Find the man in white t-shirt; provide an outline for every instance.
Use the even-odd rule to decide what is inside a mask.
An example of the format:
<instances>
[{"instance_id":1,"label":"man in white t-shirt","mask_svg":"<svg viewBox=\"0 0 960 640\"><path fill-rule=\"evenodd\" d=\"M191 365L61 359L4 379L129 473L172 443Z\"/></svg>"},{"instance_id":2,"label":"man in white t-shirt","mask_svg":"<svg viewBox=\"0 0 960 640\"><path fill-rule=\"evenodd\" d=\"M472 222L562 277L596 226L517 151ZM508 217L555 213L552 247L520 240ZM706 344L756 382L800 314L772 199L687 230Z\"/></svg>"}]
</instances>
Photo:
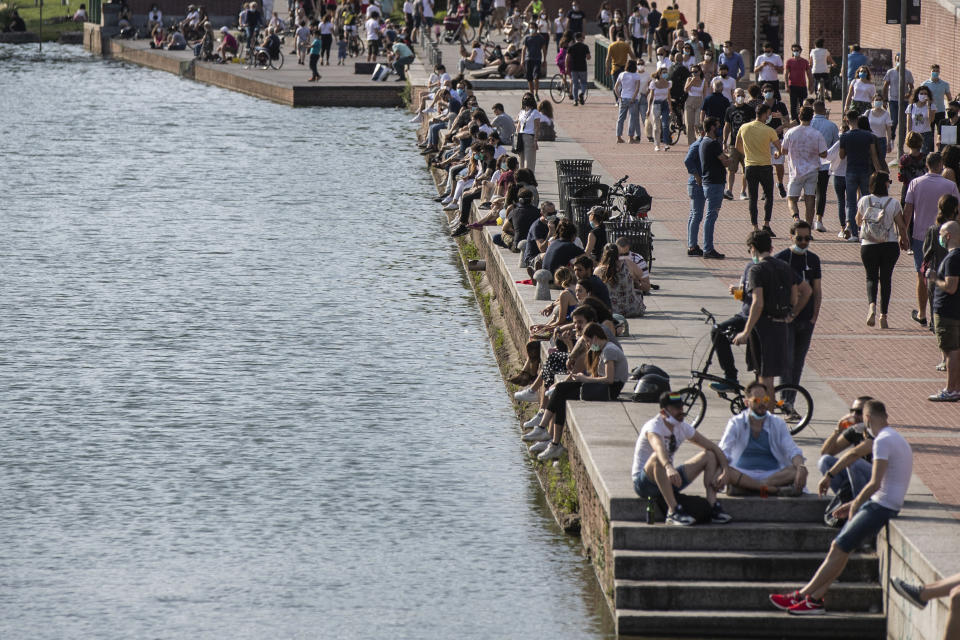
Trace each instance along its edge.
<instances>
[{"instance_id":1,"label":"man in white t-shirt","mask_svg":"<svg viewBox=\"0 0 960 640\"><path fill-rule=\"evenodd\" d=\"M379 52L380 38L380 31L379 14L374 12L372 16L366 20L365 25L367 44L367 62L371 62L375 61Z\"/></svg>"},{"instance_id":2,"label":"man in white t-shirt","mask_svg":"<svg viewBox=\"0 0 960 640\"><path fill-rule=\"evenodd\" d=\"M902 435L889 426L885 405L877 400L869 400L863 404L863 418L868 437L827 470L819 486L819 495L825 495L833 477L864 456L872 452L873 458L871 480L852 501L841 505L833 513L836 518L850 518L832 543L828 554L810 581L801 589L789 594L771 594L770 600L776 607L798 615L824 613L823 597L844 569L851 553L866 542L871 542L879 532L902 508L912 473L912 450Z\"/></svg>"},{"instance_id":3,"label":"man in white t-shirt","mask_svg":"<svg viewBox=\"0 0 960 640\"><path fill-rule=\"evenodd\" d=\"M717 445L705 437L684 421L684 396L665 392L659 398L660 413L643 425L636 444L632 472L635 493L649 500L664 499L668 508L666 524L688 526L694 524L694 518L683 510L677 500L675 492L682 490L703 472L707 499L712 507L712 523L727 523L732 519L722 508L717 498L717 492L721 488L729 468L727 459ZM705 449L676 468L673 463L674 454L685 439Z\"/></svg>"},{"instance_id":4,"label":"man in white t-shirt","mask_svg":"<svg viewBox=\"0 0 960 640\"><path fill-rule=\"evenodd\" d=\"M763 44L764 53L758 56L755 62L754 71L757 75L757 84L770 83L774 89L776 102L781 100L779 89L780 78L779 77L783 70L784 64L781 56L773 52L773 46L769 41Z\"/></svg>"},{"instance_id":5,"label":"man in white t-shirt","mask_svg":"<svg viewBox=\"0 0 960 640\"><path fill-rule=\"evenodd\" d=\"M434 41L433 31L434 17L434 0L421 0L422 6L422 14L424 27L428 38L431 42Z\"/></svg>"}]
</instances>

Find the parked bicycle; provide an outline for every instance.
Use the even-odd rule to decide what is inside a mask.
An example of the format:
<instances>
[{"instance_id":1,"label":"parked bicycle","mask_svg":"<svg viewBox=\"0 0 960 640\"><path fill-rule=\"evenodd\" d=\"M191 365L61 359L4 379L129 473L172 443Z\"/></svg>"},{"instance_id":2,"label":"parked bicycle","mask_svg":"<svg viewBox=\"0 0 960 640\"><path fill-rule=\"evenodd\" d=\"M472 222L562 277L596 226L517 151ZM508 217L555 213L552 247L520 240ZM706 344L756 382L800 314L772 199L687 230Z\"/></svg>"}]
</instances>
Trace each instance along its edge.
<instances>
[{"instance_id":1,"label":"parked bicycle","mask_svg":"<svg viewBox=\"0 0 960 640\"><path fill-rule=\"evenodd\" d=\"M696 428L702 423L707 407L707 400L702 388L704 382L712 382L729 385L726 378L708 373L716 350L712 336L718 325L714 315L704 308L699 311L706 316L705 323L711 325L712 331L706 337L710 342L710 348L701 370L693 369L691 364L691 385L676 392L683 397L684 409L687 415L686 421ZM792 435L799 433L808 425L813 416L814 404L808 391L800 385L782 384L774 388L774 400L768 404L771 413L784 419ZM735 415L745 410L746 404L743 386L737 385L733 390L715 391L720 398L728 402L731 413ZM728 332L728 338L734 337Z\"/></svg>"}]
</instances>

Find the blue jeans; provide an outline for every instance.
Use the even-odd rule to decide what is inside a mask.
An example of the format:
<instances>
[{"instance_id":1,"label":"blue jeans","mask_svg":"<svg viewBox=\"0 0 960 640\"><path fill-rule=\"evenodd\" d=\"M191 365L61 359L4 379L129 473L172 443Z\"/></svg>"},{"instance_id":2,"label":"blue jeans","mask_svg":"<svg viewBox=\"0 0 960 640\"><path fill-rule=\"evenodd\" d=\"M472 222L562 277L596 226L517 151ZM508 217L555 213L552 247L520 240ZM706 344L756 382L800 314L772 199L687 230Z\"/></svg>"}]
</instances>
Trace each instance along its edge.
<instances>
[{"instance_id":1,"label":"blue jeans","mask_svg":"<svg viewBox=\"0 0 960 640\"><path fill-rule=\"evenodd\" d=\"M921 133L923 139L923 143L922 152L924 155L928 154L934 150L934 135L933 130Z\"/></svg>"},{"instance_id":2,"label":"blue jeans","mask_svg":"<svg viewBox=\"0 0 960 640\"><path fill-rule=\"evenodd\" d=\"M706 202L706 214L704 224L704 252L711 252L715 250L713 242L714 230L715 225L723 199L723 192L726 185L722 183L703 183L703 191Z\"/></svg>"},{"instance_id":3,"label":"blue jeans","mask_svg":"<svg viewBox=\"0 0 960 640\"><path fill-rule=\"evenodd\" d=\"M846 181L844 176L836 175L833 176L835 193L837 197L839 222L842 230L846 225Z\"/></svg>"},{"instance_id":4,"label":"blue jeans","mask_svg":"<svg viewBox=\"0 0 960 640\"><path fill-rule=\"evenodd\" d=\"M873 540L879 532L891 518L896 516L899 512L887 508L873 501L868 501L862 505L856 513L847 522L834 540L838 548L849 554L864 542Z\"/></svg>"},{"instance_id":5,"label":"blue jeans","mask_svg":"<svg viewBox=\"0 0 960 640\"><path fill-rule=\"evenodd\" d=\"M438 146L440 131L447 128L448 124L445 120L441 122L430 125L427 141L428 146L434 147Z\"/></svg>"},{"instance_id":6,"label":"blue jeans","mask_svg":"<svg viewBox=\"0 0 960 640\"><path fill-rule=\"evenodd\" d=\"M891 134L894 140L897 140L897 128L899 121L900 110L898 101L891 101L889 103L889 111L891 115Z\"/></svg>"},{"instance_id":7,"label":"blue jeans","mask_svg":"<svg viewBox=\"0 0 960 640\"><path fill-rule=\"evenodd\" d=\"M629 111L630 121L628 131L628 135L632 138L640 138L641 132L639 113L639 101L625 98L620 99L617 127L617 138L622 137L624 124Z\"/></svg>"},{"instance_id":8,"label":"blue jeans","mask_svg":"<svg viewBox=\"0 0 960 640\"><path fill-rule=\"evenodd\" d=\"M885 137L877 136L876 139L877 150L878 156L882 163L886 165L885 159L887 151L887 141Z\"/></svg>"},{"instance_id":9,"label":"blue jeans","mask_svg":"<svg viewBox=\"0 0 960 640\"><path fill-rule=\"evenodd\" d=\"M695 183L688 183L688 196L690 199L690 215L688 221L687 234L688 232L687 242L688 250L698 246L699 229L703 217L706 200L703 188Z\"/></svg>"},{"instance_id":10,"label":"blue jeans","mask_svg":"<svg viewBox=\"0 0 960 640\"><path fill-rule=\"evenodd\" d=\"M663 101L654 101L654 114L659 117L661 128L661 140L663 144L670 145L670 114L671 116L669 102L665 100Z\"/></svg>"},{"instance_id":11,"label":"blue jeans","mask_svg":"<svg viewBox=\"0 0 960 640\"><path fill-rule=\"evenodd\" d=\"M573 97L575 101L585 94L588 80L587 79L587 71L571 71L572 91Z\"/></svg>"},{"instance_id":12,"label":"blue jeans","mask_svg":"<svg viewBox=\"0 0 960 640\"><path fill-rule=\"evenodd\" d=\"M662 495L658 486L653 478L647 476L645 471L642 468L638 475L633 478L635 492L640 496L645 498L649 497L653 498L657 498ZM680 465L675 468L681 477L681 486L674 489L675 493L682 490L687 487L690 483L685 472L685 465Z\"/></svg>"},{"instance_id":13,"label":"blue jeans","mask_svg":"<svg viewBox=\"0 0 960 640\"><path fill-rule=\"evenodd\" d=\"M853 464L831 479L830 487L834 494L839 494L842 489L848 488L855 497L870 480L872 473L872 465L864 459L858 459ZM824 455L819 459L818 468L823 476L840 458L832 455Z\"/></svg>"},{"instance_id":14,"label":"blue jeans","mask_svg":"<svg viewBox=\"0 0 960 640\"><path fill-rule=\"evenodd\" d=\"M856 221L857 207L859 199L864 196L869 194L869 184L870 172L862 173L848 170L845 177L846 185L846 201L847 225L853 234L860 235Z\"/></svg>"}]
</instances>

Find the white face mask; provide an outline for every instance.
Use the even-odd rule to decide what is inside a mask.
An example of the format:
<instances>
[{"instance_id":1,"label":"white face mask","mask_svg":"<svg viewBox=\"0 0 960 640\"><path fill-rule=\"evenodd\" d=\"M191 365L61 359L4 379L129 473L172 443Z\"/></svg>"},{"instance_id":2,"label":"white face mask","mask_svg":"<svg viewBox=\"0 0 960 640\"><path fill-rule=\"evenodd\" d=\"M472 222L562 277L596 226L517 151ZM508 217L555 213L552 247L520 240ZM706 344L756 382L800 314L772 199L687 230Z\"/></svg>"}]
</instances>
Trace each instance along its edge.
<instances>
[{"instance_id":1,"label":"white face mask","mask_svg":"<svg viewBox=\"0 0 960 640\"><path fill-rule=\"evenodd\" d=\"M736 96L735 99L736 104L741 105L743 104L745 100L744 96Z\"/></svg>"},{"instance_id":2,"label":"white face mask","mask_svg":"<svg viewBox=\"0 0 960 640\"><path fill-rule=\"evenodd\" d=\"M926 94L921 94L918 96L918 100L920 103L924 103L926 102L928 97L927 96Z\"/></svg>"}]
</instances>

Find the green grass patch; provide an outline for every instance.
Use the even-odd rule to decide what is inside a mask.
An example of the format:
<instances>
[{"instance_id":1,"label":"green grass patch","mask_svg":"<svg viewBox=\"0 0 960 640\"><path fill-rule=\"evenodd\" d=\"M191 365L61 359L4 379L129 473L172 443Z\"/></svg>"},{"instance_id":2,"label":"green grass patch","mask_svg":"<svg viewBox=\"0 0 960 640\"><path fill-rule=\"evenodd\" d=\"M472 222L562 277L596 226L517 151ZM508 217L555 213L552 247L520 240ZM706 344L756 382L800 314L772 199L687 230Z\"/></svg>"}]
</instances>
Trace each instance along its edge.
<instances>
[{"instance_id":1,"label":"green grass patch","mask_svg":"<svg viewBox=\"0 0 960 640\"><path fill-rule=\"evenodd\" d=\"M27 31L40 35L43 41L56 41L62 32L83 31L82 23L73 22L71 18L78 9L81 3L86 4L85 0L69 0L68 4L64 5L60 2L46 2L43 7L43 24L40 23L40 7L34 6L34 2L11 2L6 4L7 9L16 9L25 22ZM5 17L0 14L0 27L4 24Z\"/></svg>"},{"instance_id":2,"label":"green grass patch","mask_svg":"<svg viewBox=\"0 0 960 640\"><path fill-rule=\"evenodd\" d=\"M557 466L549 468L548 489L548 495L557 509L566 514L574 514L579 512L579 502L576 483L571 470L569 461L567 457L561 457Z\"/></svg>"}]
</instances>

